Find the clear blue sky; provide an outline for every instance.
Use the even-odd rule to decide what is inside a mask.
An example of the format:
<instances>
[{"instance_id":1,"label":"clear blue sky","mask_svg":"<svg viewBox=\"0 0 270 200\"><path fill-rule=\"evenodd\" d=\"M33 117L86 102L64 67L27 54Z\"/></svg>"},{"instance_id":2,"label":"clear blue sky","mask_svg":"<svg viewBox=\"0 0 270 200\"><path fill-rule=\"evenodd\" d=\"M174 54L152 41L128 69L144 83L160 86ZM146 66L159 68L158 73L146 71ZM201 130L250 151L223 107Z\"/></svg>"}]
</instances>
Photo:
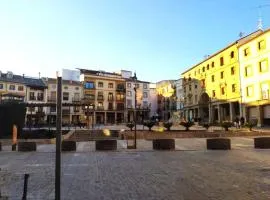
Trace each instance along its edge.
<instances>
[{"instance_id":1,"label":"clear blue sky","mask_svg":"<svg viewBox=\"0 0 270 200\"><path fill-rule=\"evenodd\" d=\"M257 5L270 5L270 0L94 0L65 0L61 1L53 0L0 0L0 69L3 73L8 70L18 74L24 74L37 77L40 71L42 76L55 76L55 71L65 68L71 69L78 68L97 69L109 71L117 71L123 69L136 71L139 79L154 82L166 79L178 79L183 71L202 60L205 54L211 54L237 39L240 31L247 34L256 30L258 15ZM270 7L261 8L264 28L270 28Z\"/></svg>"}]
</instances>

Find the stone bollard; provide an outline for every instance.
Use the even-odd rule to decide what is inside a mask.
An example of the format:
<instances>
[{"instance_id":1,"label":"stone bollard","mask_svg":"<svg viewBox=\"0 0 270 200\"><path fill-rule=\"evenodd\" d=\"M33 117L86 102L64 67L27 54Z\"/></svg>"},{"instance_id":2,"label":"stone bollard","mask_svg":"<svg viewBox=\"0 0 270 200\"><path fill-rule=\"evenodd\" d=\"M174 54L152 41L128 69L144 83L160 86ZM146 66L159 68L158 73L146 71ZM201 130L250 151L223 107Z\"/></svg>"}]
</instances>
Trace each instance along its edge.
<instances>
[{"instance_id":1,"label":"stone bollard","mask_svg":"<svg viewBox=\"0 0 270 200\"><path fill-rule=\"evenodd\" d=\"M254 148L267 149L269 149L270 147L270 137L257 137L259 138L254 138Z\"/></svg>"},{"instance_id":2,"label":"stone bollard","mask_svg":"<svg viewBox=\"0 0 270 200\"><path fill-rule=\"evenodd\" d=\"M24 152L31 151L36 151L36 149L37 147L35 142L18 142L18 151Z\"/></svg>"},{"instance_id":3,"label":"stone bollard","mask_svg":"<svg viewBox=\"0 0 270 200\"><path fill-rule=\"evenodd\" d=\"M95 143L96 150L117 150L117 140L96 140Z\"/></svg>"},{"instance_id":4,"label":"stone bollard","mask_svg":"<svg viewBox=\"0 0 270 200\"><path fill-rule=\"evenodd\" d=\"M76 142L74 141L62 141L62 143L61 147L62 151L76 151Z\"/></svg>"},{"instance_id":5,"label":"stone bollard","mask_svg":"<svg viewBox=\"0 0 270 200\"><path fill-rule=\"evenodd\" d=\"M226 138L210 138L206 140L207 142L207 149L210 150L230 150L231 148L231 143L230 139Z\"/></svg>"},{"instance_id":6,"label":"stone bollard","mask_svg":"<svg viewBox=\"0 0 270 200\"><path fill-rule=\"evenodd\" d=\"M153 149L156 150L175 150L175 140L173 139L154 139L152 142L153 146Z\"/></svg>"}]
</instances>

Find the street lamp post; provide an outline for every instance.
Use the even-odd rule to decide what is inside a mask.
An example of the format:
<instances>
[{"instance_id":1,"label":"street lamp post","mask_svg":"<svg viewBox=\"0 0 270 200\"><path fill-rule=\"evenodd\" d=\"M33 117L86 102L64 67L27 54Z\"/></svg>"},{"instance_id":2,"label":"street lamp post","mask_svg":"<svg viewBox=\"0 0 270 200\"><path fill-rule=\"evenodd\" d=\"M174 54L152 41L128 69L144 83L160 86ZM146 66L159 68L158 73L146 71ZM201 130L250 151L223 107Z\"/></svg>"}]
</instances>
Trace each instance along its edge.
<instances>
[{"instance_id":1,"label":"street lamp post","mask_svg":"<svg viewBox=\"0 0 270 200\"><path fill-rule=\"evenodd\" d=\"M135 96L135 103L134 116L135 120L134 118L134 126L135 124L134 131L135 131L134 136L134 147L136 150L137 146L137 140L136 142L137 136L137 126L136 128L137 122L137 84L136 86L137 81L136 72L134 75L135 84L134 88Z\"/></svg>"}]
</instances>

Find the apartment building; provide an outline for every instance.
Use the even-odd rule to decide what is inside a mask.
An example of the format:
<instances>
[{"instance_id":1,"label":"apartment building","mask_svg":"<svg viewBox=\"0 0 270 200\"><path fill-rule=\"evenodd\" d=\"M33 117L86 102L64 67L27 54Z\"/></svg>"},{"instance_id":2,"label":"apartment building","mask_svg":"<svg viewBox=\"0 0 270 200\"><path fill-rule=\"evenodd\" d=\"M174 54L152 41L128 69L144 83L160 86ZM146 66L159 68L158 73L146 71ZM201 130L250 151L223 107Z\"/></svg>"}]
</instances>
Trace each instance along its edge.
<instances>
[{"instance_id":1,"label":"apartment building","mask_svg":"<svg viewBox=\"0 0 270 200\"><path fill-rule=\"evenodd\" d=\"M16 75L11 72L4 73L0 71L0 102L2 102L12 100L23 102L25 101L26 93L26 87L24 79L24 77L19 75Z\"/></svg>"},{"instance_id":2,"label":"apartment building","mask_svg":"<svg viewBox=\"0 0 270 200\"><path fill-rule=\"evenodd\" d=\"M149 90L150 94L150 105L151 103L150 112L150 118L154 119L154 118L158 117L158 112L157 114L158 107L157 100L158 102L157 97L156 83L150 83L149 86L150 92Z\"/></svg>"},{"instance_id":3,"label":"apartment building","mask_svg":"<svg viewBox=\"0 0 270 200\"><path fill-rule=\"evenodd\" d=\"M62 80L62 124L73 124L78 122L79 121L85 120L83 109L84 109L81 104L81 101L83 97L83 88L81 83L77 81L66 80ZM47 93L46 99L47 107L46 109L47 123L51 124L55 124L56 122L56 110L57 88L57 79L51 78L45 78L44 80L46 83L48 88Z\"/></svg>"},{"instance_id":4,"label":"apartment building","mask_svg":"<svg viewBox=\"0 0 270 200\"><path fill-rule=\"evenodd\" d=\"M83 91L84 97L83 102L92 106L90 107L91 115L89 121L90 124L111 124L120 123L124 122L125 108L126 95L125 78L122 77L121 73L113 73L109 72L92 70L84 69L80 69L82 84L83 82Z\"/></svg>"},{"instance_id":5,"label":"apartment building","mask_svg":"<svg viewBox=\"0 0 270 200\"><path fill-rule=\"evenodd\" d=\"M128 79L126 76L126 118L128 122L130 121L134 121L135 103L135 98L136 100L136 121L139 123L143 123L143 121L149 119L150 112L151 108L151 102L149 82L138 80L137 81L136 72L134 76L134 77L129 76Z\"/></svg>"},{"instance_id":6,"label":"apartment building","mask_svg":"<svg viewBox=\"0 0 270 200\"><path fill-rule=\"evenodd\" d=\"M232 121L238 116L240 119L241 111L241 93L240 76L239 63L238 46L259 35L262 31L258 30L234 42L212 55L207 57L202 61L182 73L183 78L184 100L184 111L186 119L191 120L201 120L207 122L219 122L227 120Z\"/></svg>"},{"instance_id":7,"label":"apartment building","mask_svg":"<svg viewBox=\"0 0 270 200\"><path fill-rule=\"evenodd\" d=\"M269 97L270 77L269 61L270 57L270 29L263 31L258 35L247 42L239 46L239 55L241 79L240 78L241 84L242 96L241 100L243 105L243 116L248 120L255 118L258 119L258 126L265 125L270 125L270 101Z\"/></svg>"},{"instance_id":8,"label":"apartment building","mask_svg":"<svg viewBox=\"0 0 270 200\"><path fill-rule=\"evenodd\" d=\"M183 83L183 79L181 78L177 80L176 80L175 84L176 88L176 110L178 111L181 118L184 116L183 110L184 104L184 96Z\"/></svg>"},{"instance_id":9,"label":"apartment building","mask_svg":"<svg viewBox=\"0 0 270 200\"><path fill-rule=\"evenodd\" d=\"M157 114L160 120L166 121L170 119L173 115L173 114L176 110L176 81L174 80L164 80L156 83L157 97Z\"/></svg>"}]
</instances>

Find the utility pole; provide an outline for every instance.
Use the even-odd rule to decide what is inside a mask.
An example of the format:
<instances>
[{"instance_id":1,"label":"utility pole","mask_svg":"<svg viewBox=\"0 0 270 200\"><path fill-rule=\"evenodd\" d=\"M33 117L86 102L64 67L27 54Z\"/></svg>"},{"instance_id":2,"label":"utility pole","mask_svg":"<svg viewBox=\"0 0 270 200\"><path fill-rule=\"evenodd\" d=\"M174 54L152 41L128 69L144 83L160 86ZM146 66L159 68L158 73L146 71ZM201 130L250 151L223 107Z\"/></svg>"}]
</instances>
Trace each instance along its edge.
<instances>
[{"instance_id":1,"label":"utility pole","mask_svg":"<svg viewBox=\"0 0 270 200\"><path fill-rule=\"evenodd\" d=\"M55 200L60 200L61 198L61 151L62 129L61 131L62 125L62 77L57 77L57 110L56 129L56 150L55 169Z\"/></svg>"}]
</instances>

